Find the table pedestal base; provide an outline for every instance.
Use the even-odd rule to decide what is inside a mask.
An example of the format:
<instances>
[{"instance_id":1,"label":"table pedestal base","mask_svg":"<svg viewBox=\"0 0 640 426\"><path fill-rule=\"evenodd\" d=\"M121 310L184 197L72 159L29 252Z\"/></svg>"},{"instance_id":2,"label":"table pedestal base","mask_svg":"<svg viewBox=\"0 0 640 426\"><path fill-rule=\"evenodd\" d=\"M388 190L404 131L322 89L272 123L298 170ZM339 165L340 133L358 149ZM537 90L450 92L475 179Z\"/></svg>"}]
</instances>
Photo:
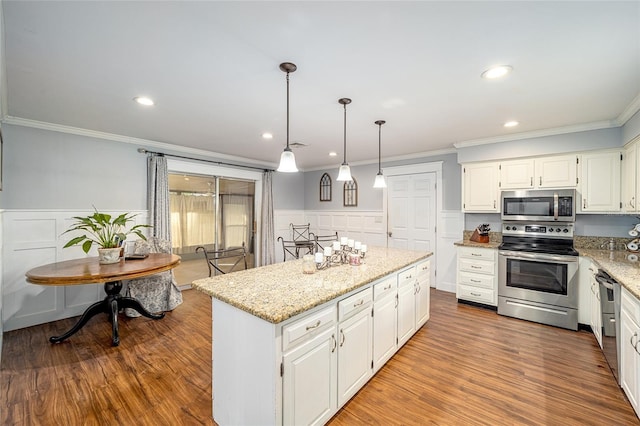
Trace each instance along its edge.
<instances>
[{"instance_id":1,"label":"table pedestal base","mask_svg":"<svg viewBox=\"0 0 640 426\"><path fill-rule=\"evenodd\" d=\"M52 343L59 343L71 336L81 329L91 318L101 313L107 313L112 324L112 346L118 346L120 342L118 331L118 313L121 309L128 308L134 309L142 315L149 318L156 319L162 319L165 315L164 313L156 314L151 313L144 308L136 299L129 297L120 294L122 287L121 281L115 281L113 282L108 282L104 284L104 289L107 295L104 300L95 303L86 309L76 324L69 330L65 333L59 336L53 336L48 340Z\"/></svg>"}]
</instances>

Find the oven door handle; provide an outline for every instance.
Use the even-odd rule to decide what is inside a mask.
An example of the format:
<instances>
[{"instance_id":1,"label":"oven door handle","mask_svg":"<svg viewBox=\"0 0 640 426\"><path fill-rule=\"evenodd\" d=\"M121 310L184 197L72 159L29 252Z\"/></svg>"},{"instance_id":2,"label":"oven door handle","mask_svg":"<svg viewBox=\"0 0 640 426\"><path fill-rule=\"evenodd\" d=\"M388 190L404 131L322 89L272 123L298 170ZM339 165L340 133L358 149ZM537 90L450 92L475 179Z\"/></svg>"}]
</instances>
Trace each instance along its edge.
<instances>
[{"instance_id":1,"label":"oven door handle","mask_svg":"<svg viewBox=\"0 0 640 426\"><path fill-rule=\"evenodd\" d=\"M558 193L556 192L554 192L554 220L557 221L559 217L559 200Z\"/></svg>"},{"instance_id":2,"label":"oven door handle","mask_svg":"<svg viewBox=\"0 0 640 426\"><path fill-rule=\"evenodd\" d=\"M528 259L542 261L548 261L565 262L563 263L572 262L578 262L578 256L563 256L544 254L536 253L532 253L513 251L499 251L499 255L507 257L515 258Z\"/></svg>"}]
</instances>

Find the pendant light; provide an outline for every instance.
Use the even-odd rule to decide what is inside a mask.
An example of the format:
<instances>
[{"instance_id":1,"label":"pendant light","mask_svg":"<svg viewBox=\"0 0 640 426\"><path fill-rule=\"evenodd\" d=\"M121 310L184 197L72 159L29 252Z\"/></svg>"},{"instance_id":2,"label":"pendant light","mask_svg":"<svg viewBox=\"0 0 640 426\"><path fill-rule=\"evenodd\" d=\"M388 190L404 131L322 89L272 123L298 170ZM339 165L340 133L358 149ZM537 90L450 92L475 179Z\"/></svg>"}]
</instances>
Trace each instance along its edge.
<instances>
[{"instance_id":1,"label":"pendant light","mask_svg":"<svg viewBox=\"0 0 640 426\"><path fill-rule=\"evenodd\" d=\"M351 175L350 168L347 162L346 132L346 105L351 104L351 99L347 98L342 98L337 101L344 107L344 157L343 162L339 170L339 174L336 181L351 181L353 180Z\"/></svg>"},{"instance_id":2,"label":"pendant light","mask_svg":"<svg viewBox=\"0 0 640 426\"><path fill-rule=\"evenodd\" d=\"M295 157L289 145L289 73L297 71L297 66L291 62L280 63L279 69L286 73L287 97L287 113L286 146L281 156L280 163L277 171L291 173L298 171L295 161Z\"/></svg>"},{"instance_id":3,"label":"pendant light","mask_svg":"<svg viewBox=\"0 0 640 426\"><path fill-rule=\"evenodd\" d=\"M381 169L381 126L386 122L383 120L379 120L374 123L379 126L379 144L378 148L379 148L378 152L379 162L378 160L379 169L374 182L373 188L385 188L387 187L384 176Z\"/></svg>"}]
</instances>

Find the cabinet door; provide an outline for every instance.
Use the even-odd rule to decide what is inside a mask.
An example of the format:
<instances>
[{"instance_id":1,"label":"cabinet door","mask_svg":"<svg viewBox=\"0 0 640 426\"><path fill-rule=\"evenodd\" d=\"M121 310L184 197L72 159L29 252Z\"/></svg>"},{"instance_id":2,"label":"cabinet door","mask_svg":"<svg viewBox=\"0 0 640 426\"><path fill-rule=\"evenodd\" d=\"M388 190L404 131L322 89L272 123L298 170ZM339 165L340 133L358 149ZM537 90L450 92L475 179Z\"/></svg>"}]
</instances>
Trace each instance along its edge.
<instances>
[{"instance_id":1,"label":"cabinet door","mask_svg":"<svg viewBox=\"0 0 640 426\"><path fill-rule=\"evenodd\" d=\"M601 349L602 347L602 320L601 307L599 285L597 281L596 282L592 275L591 280L590 292L590 296L591 304L590 302L591 312L590 324L593 333Z\"/></svg>"},{"instance_id":2,"label":"cabinet door","mask_svg":"<svg viewBox=\"0 0 640 426\"><path fill-rule=\"evenodd\" d=\"M342 406L367 382L372 375L372 345L372 325L371 306L339 324L338 367L338 406Z\"/></svg>"},{"instance_id":3,"label":"cabinet door","mask_svg":"<svg viewBox=\"0 0 640 426\"><path fill-rule=\"evenodd\" d=\"M623 305L621 311L620 362L621 364L619 370L621 386L625 392L629 401L636 411L636 413L640 414L638 403L638 393L639 387L638 375L640 372L638 369L640 362L638 358L639 356L635 348L638 344L638 328Z\"/></svg>"},{"instance_id":4,"label":"cabinet door","mask_svg":"<svg viewBox=\"0 0 640 426\"><path fill-rule=\"evenodd\" d=\"M626 212L634 212L638 211L636 199L637 201L637 144L634 143L625 149L623 156L622 171L623 175L622 184L622 196L623 210Z\"/></svg>"},{"instance_id":5,"label":"cabinet door","mask_svg":"<svg viewBox=\"0 0 640 426\"><path fill-rule=\"evenodd\" d=\"M337 409L337 344L334 326L309 341L301 345L283 357L284 370L283 379L283 424L288 425L300 425L323 424L330 419Z\"/></svg>"},{"instance_id":6,"label":"cabinet door","mask_svg":"<svg viewBox=\"0 0 640 426\"><path fill-rule=\"evenodd\" d=\"M577 183L576 177L577 175L577 155L566 155L564 156L558 156L539 158L535 160L536 175L534 184L540 188L559 188L576 187Z\"/></svg>"},{"instance_id":7,"label":"cabinet door","mask_svg":"<svg viewBox=\"0 0 640 426\"><path fill-rule=\"evenodd\" d=\"M398 347L402 346L414 333L416 329L415 326L415 290L414 281L411 281L398 288L398 306L397 310L398 318Z\"/></svg>"},{"instance_id":8,"label":"cabinet door","mask_svg":"<svg viewBox=\"0 0 640 426\"><path fill-rule=\"evenodd\" d=\"M469 212L499 212L498 187L498 163L479 163L477 164L467 164L463 165L463 210Z\"/></svg>"},{"instance_id":9,"label":"cabinet door","mask_svg":"<svg viewBox=\"0 0 640 426\"><path fill-rule=\"evenodd\" d=\"M418 329L427 322L430 316L430 283L429 276L425 275L419 275L416 281L416 293L415 297L416 307L416 329Z\"/></svg>"},{"instance_id":10,"label":"cabinet door","mask_svg":"<svg viewBox=\"0 0 640 426\"><path fill-rule=\"evenodd\" d=\"M373 350L374 372L381 368L391 357L396 352L397 334L397 304L396 291L389 294L380 300L376 301L374 305L373 326Z\"/></svg>"},{"instance_id":11,"label":"cabinet door","mask_svg":"<svg viewBox=\"0 0 640 426\"><path fill-rule=\"evenodd\" d=\"M522 160L505 161L500 164L500 189L529 189L534 187L534 159L526 159Z\"/></svg>"},{"instance_id":12,"label":"cabinet door","mask_svg":"<svg viewBox=\"0 0 640 426\"><path fill-rule=\"evenodd\" d=\"M582 155L581 166L582 175L581 190L582 200L579 211L584 212L617 212L621 210L620 199L620 178L621 154L618 150L611 152L602 152Z\"/></svg>"}]
</instances>

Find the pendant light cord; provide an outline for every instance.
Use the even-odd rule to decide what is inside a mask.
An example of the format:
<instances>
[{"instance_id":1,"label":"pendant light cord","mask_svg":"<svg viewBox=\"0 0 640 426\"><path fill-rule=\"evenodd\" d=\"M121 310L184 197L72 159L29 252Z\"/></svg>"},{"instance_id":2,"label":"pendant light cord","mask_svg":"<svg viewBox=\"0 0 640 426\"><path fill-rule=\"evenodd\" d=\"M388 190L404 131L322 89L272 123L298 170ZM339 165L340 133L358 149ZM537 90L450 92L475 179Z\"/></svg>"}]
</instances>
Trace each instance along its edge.
<instances>
[{"instance_id":1,"label":"pendant light cord","mask_svg":"<svg viewBox=\"0 0 640 426\"><path fill-rule=\"evenodd\" d=\"M381 173L381 125L383 124L379 124L379 156L378 154L379 159L378 164L379 162L379 173Z\"/></svg>"},{"instance_id":2,"label":"pendant light cord","mask_svg":"<svg viewBox=\"0 0 640 426\"><path fill-rule=\"evenodd\" d=\"M286 75L287 96L287 104L286 102L287 108L287 117L286 128L287 126L286 133L286 140L287 150L289 150L290 149L289 144L289 72L287 72Z\"/></svg>"},{"instance_id":3,"label":"pendant light cord","mask_svg":"<svg viewBox=\"0 0 640 426\"><path fill-rule=\"evenodd\" d=\"M346 104L347 103L343 104L344 110L344 133L343 137L344 143L344 155L343 164L347 164L347 159L346 161L347 155L346 135Z\"/></svg>"}]
</instances>

